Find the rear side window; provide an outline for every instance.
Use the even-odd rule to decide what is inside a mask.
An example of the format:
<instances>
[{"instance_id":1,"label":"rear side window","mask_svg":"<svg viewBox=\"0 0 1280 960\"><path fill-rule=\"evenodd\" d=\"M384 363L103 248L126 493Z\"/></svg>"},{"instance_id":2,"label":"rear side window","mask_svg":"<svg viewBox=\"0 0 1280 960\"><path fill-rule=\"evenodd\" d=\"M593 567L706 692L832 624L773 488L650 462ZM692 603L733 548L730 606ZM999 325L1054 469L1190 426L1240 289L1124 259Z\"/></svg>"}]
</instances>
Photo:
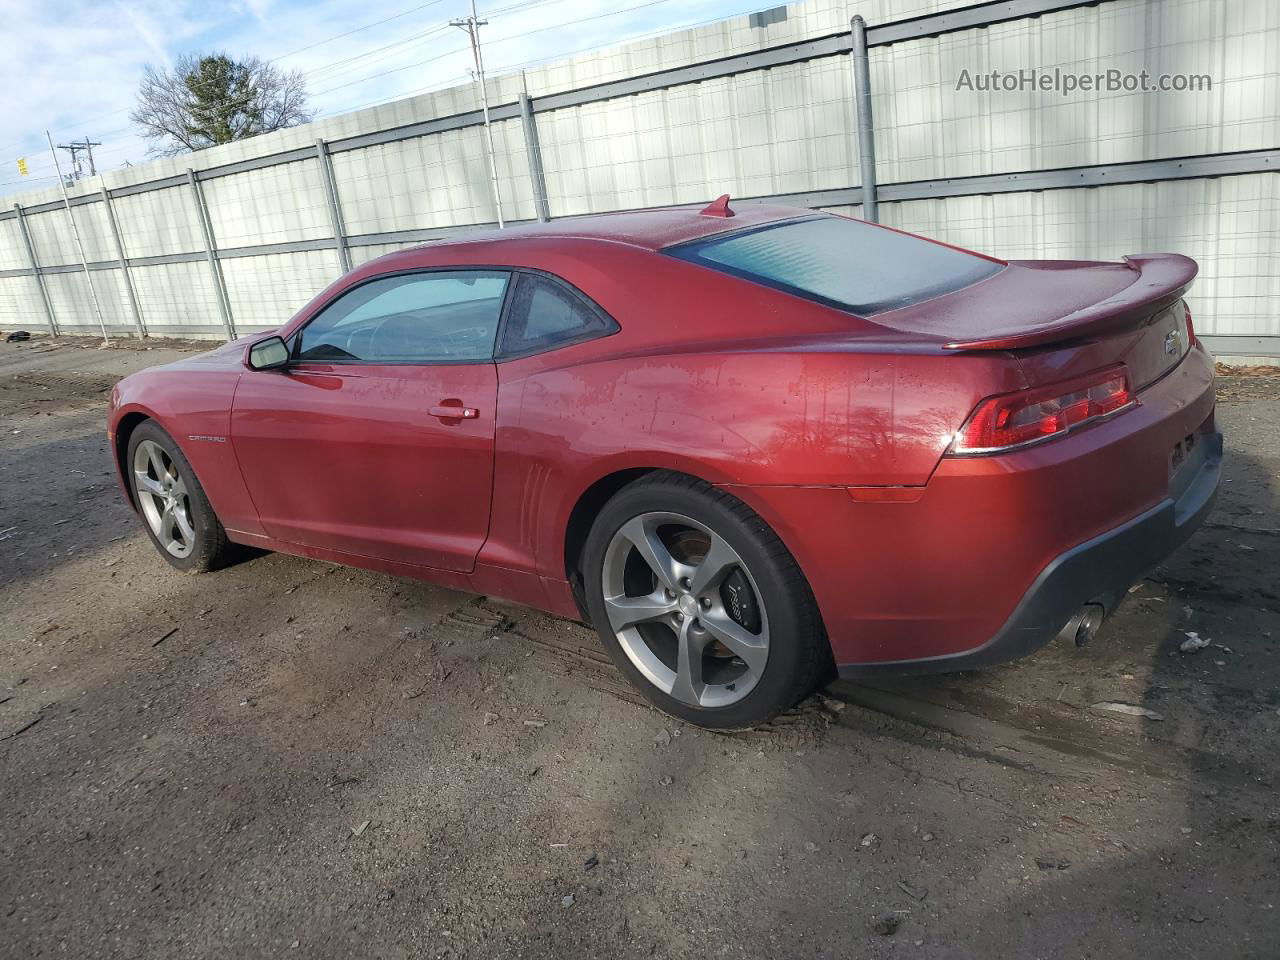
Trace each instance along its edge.
<instances>
[{"instance_id":1,"label":"rear side window","mask_svg":"<svg viewBox=\"0 0 1280 960\"><path fill-rule=\"evenodd\" d=\"M542 275L521 272L517 279L504 329L500 351L504 356L519 356L614 332L617 325L593 303L564 284Z\"/></svg>"},{"instance_id":2,"label":"rear side window","mask_svg":"<svg viewBox=\"0 0 1280 960\"><path fill-rule=\"evenodd\" d=\"M666 253L866 316L904 307L963 288L1000 271L1002 264L922 238L851 219L822 216L784 222L669 248Z\"/></svg>"}]
</instances>

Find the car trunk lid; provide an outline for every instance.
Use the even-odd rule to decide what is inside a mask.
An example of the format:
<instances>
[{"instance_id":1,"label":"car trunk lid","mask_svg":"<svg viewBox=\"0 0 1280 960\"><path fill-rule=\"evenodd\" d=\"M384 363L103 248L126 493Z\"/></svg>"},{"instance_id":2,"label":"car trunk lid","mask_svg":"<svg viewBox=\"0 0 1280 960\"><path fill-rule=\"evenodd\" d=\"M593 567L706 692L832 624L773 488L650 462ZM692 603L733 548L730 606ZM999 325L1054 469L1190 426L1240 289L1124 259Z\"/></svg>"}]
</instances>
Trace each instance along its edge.
<instances>
[{"instance_id":1,"label":"car trunk lid","mask_svg":"<svg viewBox=\"0 0 1280 960\"><path fill-rule=\"evenodd\" d=\"M1127 255L1122 263L1067 261L1011 261L1005 269L981 282L924 303L873 317L876 323L898 331L925 335L951 351L1012 351L1023 361L1023 367L1033 385L1120 360L1128 366L1132 388L1141 389L1177 364L1191 346L1185 304L1181 298L1198 272L1194 260L1177 254Z\"/></svg>"}]
</instances>

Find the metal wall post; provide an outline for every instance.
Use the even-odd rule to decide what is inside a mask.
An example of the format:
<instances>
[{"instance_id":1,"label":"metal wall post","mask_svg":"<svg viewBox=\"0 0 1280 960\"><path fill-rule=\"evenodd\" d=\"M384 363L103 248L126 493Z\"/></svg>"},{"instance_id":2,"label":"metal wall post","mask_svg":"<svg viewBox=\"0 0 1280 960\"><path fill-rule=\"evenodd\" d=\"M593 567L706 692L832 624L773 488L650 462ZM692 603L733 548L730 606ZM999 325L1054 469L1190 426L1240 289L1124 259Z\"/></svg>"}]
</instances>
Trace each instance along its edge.
<instances>
[{"instance_id":1,"label":"metal wall post","mask_svg":"<svg viewBox=\"0 0 1280 960\"><path fill-rule=\"evenodd\" d=\"M231 310L223 276L216 255L211 223L200 186L193 168L187 168L187 175L200 219L205 246L206 256L215 290L220 313L229 342L236 339Z\"/></svg>"},{"instance_id":2,"label":"metal wall post","mask_svg":"<svg viewBox=\"0 0 1280 960\"><path fill-rule=\"evenodd\" d=\"M338 193L327 142L319 137L316 141L316 153L328 202L331 224L340 270L345 274L353 268L346 241L345 230Z\"/></svg>"},{"instance_id":3,"label":"metal wall post","mask_svg":"<svg viewBox=\"0 0 1280 960\"><path fill-rule=\"evenodd\" d=\"M852 44L851 54L854 95L856 106L857 132L863 219L870 222L878 222L874 136L865 21L860 15L851 18Z\"/></svg>"},{"instance_id":4,"label":"metal wall post","mask_svg":"<svg viewBox=\"0 0 1280 960\"><path fill-rule=\"evenodd\" d=\"M34 247L24 218L23 207L19 204L15 204L14 209L19 228L28 256L32 275L38 287L45 312L50 334L56 337L58 332L54 314L43 277L40 271Z\"/></svg>"},{"instance_id":5,"label":"metal wall post","mask_svg":"<svg viewBox=\"0 0 1280 960\"><path fill-rule=\"evenodd\" d=\"M109 225L113 236L124 286L135 323L136 333L140 339L145 337L146 333L131 276L120 232L109 193L106 187L102 187L101 194Z\"/></svg>"},{"instance_id":6,"label":"metal wall post","mask_svg":"<svg viewBox=\"0 0 1280 960\"><path fill-rule=\"evenodd\" d=\"M550 218L549 202L537 128L530 98L527 93L521 92L518 96L530 176L537 219L541 222L548 222Z\"/></svg>"}]
</instances>

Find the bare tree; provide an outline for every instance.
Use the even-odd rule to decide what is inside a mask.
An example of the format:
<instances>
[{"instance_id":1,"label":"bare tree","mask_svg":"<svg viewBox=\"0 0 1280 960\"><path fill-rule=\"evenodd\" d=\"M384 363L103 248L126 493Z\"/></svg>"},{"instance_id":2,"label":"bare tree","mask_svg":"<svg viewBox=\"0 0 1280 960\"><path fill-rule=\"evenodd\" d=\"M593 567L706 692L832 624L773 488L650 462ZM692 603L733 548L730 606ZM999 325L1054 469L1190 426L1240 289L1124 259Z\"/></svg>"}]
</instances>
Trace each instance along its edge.
<instances>
[{"instance_id":1,"label":"bare tree","mask_svg":"<svg viewBox=\"0 0 1280 960\"><path fill-rule=\"evenodd\" d=\"M204 55L184 54L170 70L147 66L138 91L137 105L129 116L151 142L148 152L152 156L174 156L308 122L315 116L308 108L304 76L298 71L284 72L254 56L235 61L223 53Z\"/></svg>"}]
</instances>

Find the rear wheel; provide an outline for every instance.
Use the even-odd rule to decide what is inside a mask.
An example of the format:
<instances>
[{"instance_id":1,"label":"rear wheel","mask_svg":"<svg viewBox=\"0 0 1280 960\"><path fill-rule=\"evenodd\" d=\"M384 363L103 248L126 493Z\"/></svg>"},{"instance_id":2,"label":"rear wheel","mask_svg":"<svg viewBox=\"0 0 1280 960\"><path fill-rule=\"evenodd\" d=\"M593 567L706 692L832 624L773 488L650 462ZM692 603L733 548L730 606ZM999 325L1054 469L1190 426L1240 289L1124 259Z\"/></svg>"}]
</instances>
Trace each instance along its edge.
<instances>
[{"instance_id":1,"label":"rear wheel","mask_svg":"<svg viewBox=\"0 0 1280 960\"><path fill-rule=\"evenodd\" d=\"M809 587L793 558L769 526L736 498L691 478L660 472L622 489L601 511L585 544L583 569L590 615L603 641L621 670L662 710L706 727L731 728L754 725L793 705L821 681L830 667L830 652Z\"/></svg>"},{"instance_id":2,"label":"rear wheel","mask_svg":"<svg viewBox=\"0 0 1280 960\"><path fill-rule=\"evenodd\" d=\"M169 435L154 422L148 421L137 427L130 436L127 460L129 482L140 514L152 542L171 565L185 572L198 573L224 566L233 559L234 548L212 508L190 464Z\"/></svg>"}]
</instances>

